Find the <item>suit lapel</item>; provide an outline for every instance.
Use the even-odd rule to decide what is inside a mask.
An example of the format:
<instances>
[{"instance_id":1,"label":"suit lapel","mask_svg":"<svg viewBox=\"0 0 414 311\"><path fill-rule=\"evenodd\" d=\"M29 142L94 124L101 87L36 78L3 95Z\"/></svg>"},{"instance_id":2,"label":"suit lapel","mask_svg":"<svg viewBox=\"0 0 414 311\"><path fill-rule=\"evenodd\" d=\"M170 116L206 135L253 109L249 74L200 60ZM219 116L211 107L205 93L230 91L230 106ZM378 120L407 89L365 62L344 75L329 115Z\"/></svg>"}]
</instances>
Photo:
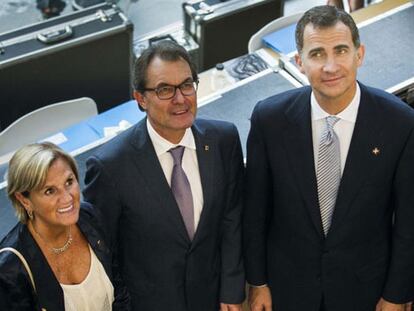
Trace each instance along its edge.
<instances>
[{"instance_id":1,"label":"suit lapel","mask_svg":"<svg viewBox=\"0 0 414 311\"><path fill-rule=\"evenodd\" d=\"M286 112L286 116L289 121L285 132L284 139L285 146L288 152L288 157L290 162L290 166L295 179L303 196L306 207L309 213L315 228L319 235L323 237L323 232L318 202L313 150L312 137L310 98L310 88L308 88L290 105Z\"/></svg>"},{"instance_id":2,"label":"suit lapel","mask_svg":"<svg viewBox=\"0 0 414 311\"><path fill-rule=\"evenodd\" d=\"M380 147L381 127L381 113L378 108L369 97L369 93L364 86L360 84L361 92L361 99L357 117L348 153L345 166L340 185L338 190L338 194L330 231L327 237L329 239L340 226L350 207L353 199L357 194L367 176L369 176L372 169L374 153L373 152L374 148Z\"/></svg>"},{"instance_id":3,"label":"suit lapel","mask_svg":"<svg viewBox=\"0 0 414 311\"><path fill-rule=\"evenodd\" d=\"M214 195L215 166L214 164L218 157L218 149L215 142L211 139L207 138L206 132L194 123L192 129L195 140L197 157L203 194L203 207L197 229L194 238L192 248L200 238L203 233L208 231L206 227L209 223L208 218L211 211L211 202Z\"/></svg>"},{"instance_id":4,"label":"suit lapel","mask_svg":"<svg viewBox=\"0 0 414 311\"><path fill-rule=\"evenodd\" d=\"M141 178L145 179L145 184L153 194L154 200L158 200L161 206L168 215L174 227L178 229L178 232L183 239L188 243L190 242L181 214L170 187L165 177L147 130L146 121L146 117L143 120L139 122L135 128L131 139L131 143L137 153L133 159L134 163L138 170Z\"/></svg>"}]
</instances>

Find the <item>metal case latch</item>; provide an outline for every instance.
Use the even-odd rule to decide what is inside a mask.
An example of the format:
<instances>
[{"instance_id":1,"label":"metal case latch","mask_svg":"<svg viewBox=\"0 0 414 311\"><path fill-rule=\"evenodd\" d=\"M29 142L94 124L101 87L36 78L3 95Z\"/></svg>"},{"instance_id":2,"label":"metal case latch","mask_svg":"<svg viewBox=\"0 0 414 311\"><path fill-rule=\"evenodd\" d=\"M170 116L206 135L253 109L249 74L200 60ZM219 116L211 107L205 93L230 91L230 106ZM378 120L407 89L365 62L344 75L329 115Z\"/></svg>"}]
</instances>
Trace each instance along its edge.
<instances>
[{"instance_id":1,"label":"metal case latch","mask_svg":"<svg viewBox=\"0 0 414 311\"><path fill-rule=\"evenodd\" d=\"M101 19L102 22L110 22L112 19L112 17L103 10L99 10L96 12L96 16L100 19Z\"/></svg>"}]
</instances>

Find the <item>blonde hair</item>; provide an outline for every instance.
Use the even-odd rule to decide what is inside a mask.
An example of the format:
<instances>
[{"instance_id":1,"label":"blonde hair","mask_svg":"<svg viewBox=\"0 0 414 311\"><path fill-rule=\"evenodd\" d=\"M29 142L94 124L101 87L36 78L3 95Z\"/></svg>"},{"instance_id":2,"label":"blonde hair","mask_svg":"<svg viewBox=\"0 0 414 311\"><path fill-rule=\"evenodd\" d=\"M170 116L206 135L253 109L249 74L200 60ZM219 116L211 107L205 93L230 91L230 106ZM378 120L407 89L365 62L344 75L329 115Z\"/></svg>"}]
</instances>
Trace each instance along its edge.
<instances>
[{"instance_id":1,"label":"blonde hair","mask_svg":"<svg viewBox=\"0 0 414 311\"><path fill-rule=\"evenodd\" d=\"M24 207L16 197L16 193L21 193L23 196L28 197L31 191L40 189L45 183L49 169L54 162L58 159L63 159L71 168L77 180L78 180L78 171L76 163L72 156L71 156L53 143L45 142L43 143L36 143L27 145L17 150L9 162L8 177L8 186L7 188L8 196L16 211L16 215L20 222L27 223L28 217L27 213Z\"/></svg>"}]
</instances>

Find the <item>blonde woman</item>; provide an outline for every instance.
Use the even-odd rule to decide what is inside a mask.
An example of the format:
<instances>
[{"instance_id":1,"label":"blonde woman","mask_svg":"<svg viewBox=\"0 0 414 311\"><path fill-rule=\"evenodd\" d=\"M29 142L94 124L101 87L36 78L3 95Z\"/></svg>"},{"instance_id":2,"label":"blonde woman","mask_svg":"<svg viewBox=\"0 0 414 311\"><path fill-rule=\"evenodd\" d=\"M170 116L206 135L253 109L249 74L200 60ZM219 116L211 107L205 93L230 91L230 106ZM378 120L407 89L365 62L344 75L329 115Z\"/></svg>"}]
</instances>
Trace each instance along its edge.
<instances>
[{"instance_id":1,"label":"blonde woman","mask_svg":"<svg viewBox=\"0 0 414 311\"><path fill-rule=\"evenodd\" d=\"M16 211L19 222L0 243L0 248L11 247L19 251L27 262L34 277L35 289L31 284L28 272L17 256L11 252L0 252L0 310L78 310L129 310L129 297L116 272L112 270L112 255L102 239L94 218L90 212L91 208L89 204L80 202L80 190L78 182L78 172L74 159L52 143L39 143L26 146L17 151L9 163L8 184L8 195Z\"/></svg>"}]
</instances>

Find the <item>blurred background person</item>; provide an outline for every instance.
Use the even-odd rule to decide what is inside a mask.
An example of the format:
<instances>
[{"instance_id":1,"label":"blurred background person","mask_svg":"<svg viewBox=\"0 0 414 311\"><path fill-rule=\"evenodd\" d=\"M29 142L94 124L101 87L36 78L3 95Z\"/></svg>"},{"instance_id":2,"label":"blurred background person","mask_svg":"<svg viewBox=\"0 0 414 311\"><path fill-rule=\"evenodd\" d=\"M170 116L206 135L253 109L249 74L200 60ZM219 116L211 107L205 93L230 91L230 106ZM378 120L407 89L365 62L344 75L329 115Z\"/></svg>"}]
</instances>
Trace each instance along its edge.
<instances>
[{"instance_id":1,"label":"blurred background person","mask_svg":"<svg viewBox=\"0 0 414 311\"><path fill-rule=\"evenodd\" d=\"M327 3L328 5L332 5L337 7L348 12L352 12L359 9L364 7L365 5L365 0L328 0ZM370 2L369 0L368 3Z\"/></svg>"},{"instance_id":2,"label":"blurred background person","mask_svg":"<svg viewBox=\"0 0 414 311\"><path fill-rule=\"evenodd\" d=\"M61 0L36 0L36 4L37 9L39 9L42 14L42 18L47 19L53 17L59 16L61 12L65 9L66 5L65 1Z\"/></svg>"}]
</instances>

